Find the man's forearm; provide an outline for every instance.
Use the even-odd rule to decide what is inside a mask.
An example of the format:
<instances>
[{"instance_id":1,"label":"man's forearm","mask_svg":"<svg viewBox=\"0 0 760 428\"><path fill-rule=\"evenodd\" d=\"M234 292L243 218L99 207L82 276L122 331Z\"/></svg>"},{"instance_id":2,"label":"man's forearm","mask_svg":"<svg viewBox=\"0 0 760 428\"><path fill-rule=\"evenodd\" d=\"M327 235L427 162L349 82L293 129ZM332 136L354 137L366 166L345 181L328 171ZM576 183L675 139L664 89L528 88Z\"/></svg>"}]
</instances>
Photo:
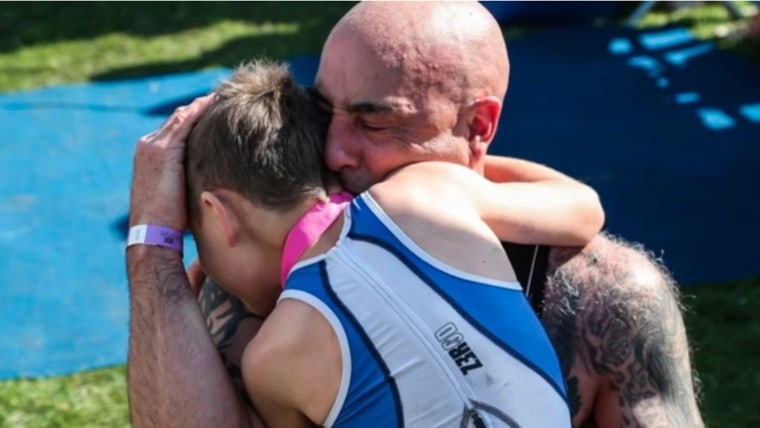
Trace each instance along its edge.
<instances>
[{"instance_id":1,"label":"man's forearm","mask_svg":"<svg viewBox=\"0 0 760 428\"><path fill-rule=\"evenodd\" d=\"M128 370L128 385L131 417L134 427L203 427L224 425L233 427L251 426L250 415L227 374L212 342L189 284L179 255L169 250L155 247L135 246L128 250L127 260L131 294L131 313Z\"/></svg>"}]
</instances>

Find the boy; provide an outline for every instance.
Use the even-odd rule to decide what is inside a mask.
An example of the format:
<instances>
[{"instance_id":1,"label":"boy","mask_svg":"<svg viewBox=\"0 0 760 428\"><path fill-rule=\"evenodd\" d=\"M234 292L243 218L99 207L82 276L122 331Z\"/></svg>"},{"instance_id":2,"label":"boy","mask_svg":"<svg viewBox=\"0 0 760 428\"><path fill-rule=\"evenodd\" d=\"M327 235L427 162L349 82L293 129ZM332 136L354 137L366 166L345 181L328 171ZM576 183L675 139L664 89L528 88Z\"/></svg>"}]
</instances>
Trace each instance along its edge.
<instances>
[{"instance_id":1,"label":"boy","mask_svg":"<svg viewBox=\"0 0 760 428\"><path fill-rule=\"evenodd\" d=\"M285 67L256 61L237 70L218 90L218 100L201 118L189 137L187 151L188 212L201 261L206 273L266 321L244 352L242 366L245 387L258 413L268 426L570 426L570 416L558 361L542 327L522 294L499 240L558 245L584 245L601 229L603 214L593 191L578 183L579 203L575 212L542 214L554 227L535 230L517 227L507 214L522 208L509 205L509 198L492 197L499 187L464 167L448 163L426 162L407 165L354 199L342 191L324 166L322 149L328 121L304 88L297 87Z\"/></svg>"}]
</instances>

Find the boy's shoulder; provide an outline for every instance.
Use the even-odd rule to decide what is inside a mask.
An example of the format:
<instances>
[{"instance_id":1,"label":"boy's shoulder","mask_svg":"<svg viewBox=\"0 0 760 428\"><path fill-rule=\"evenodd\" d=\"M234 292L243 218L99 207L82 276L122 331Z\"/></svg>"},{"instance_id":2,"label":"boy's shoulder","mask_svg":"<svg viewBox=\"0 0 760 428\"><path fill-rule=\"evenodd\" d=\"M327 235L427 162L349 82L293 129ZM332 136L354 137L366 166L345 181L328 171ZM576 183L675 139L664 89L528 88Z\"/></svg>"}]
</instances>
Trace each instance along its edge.
<instances>
[{"instance_id":1,"label":"boy's shoulder","mask_svg":"<svg viewBox=\"0 0 760 428\"><path fill-rule=\"evenodd\" d=\"M400 168L393 172L382 181L371 186L367 191L380 205L383 209L390 212L397 211L408 213L421 209L423 214L440 211L448 212L455 208L462 213L472 205L471 192L477 190L478 184L486 180L474 171L462 165L446 162L431 162L413 163Z\"/></svg>"}]
</instances>

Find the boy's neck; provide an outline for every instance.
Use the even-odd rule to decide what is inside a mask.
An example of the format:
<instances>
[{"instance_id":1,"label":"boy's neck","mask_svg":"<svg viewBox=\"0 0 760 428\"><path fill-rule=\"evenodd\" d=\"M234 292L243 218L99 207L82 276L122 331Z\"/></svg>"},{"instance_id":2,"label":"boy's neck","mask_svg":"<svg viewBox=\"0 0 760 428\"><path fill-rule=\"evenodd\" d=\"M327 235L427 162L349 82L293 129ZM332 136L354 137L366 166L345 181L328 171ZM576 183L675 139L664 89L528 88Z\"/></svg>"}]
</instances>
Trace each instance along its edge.
<instances>
[{"instance_id":1,"label":"boy's neck","mask_svg":"<svg viewBox=\"0 0 760 428\"><path fill-rule=\"evenodd\" d=\"M252 204L245 208L246 228L246 233L252 241L267 242L262 246L258 246L258 251L266 251L267 257L272 260L273 269L276 269L282 261L285 240L294 226L298 224L299 220L319 202L326 203L329 198L325 197L309 197L295 207L284 212L265 209L259 206ZM272 272L260 277L266 284L260 282L255 289L242 290L239 296L249 310L260 315L268 314L273 308L281 289L281 283L274 278L280 279L281 272L278 268L276 276ZM319 237L316 241L300 254L295 262L319 255L331 249L339 239L343 224L343 218L341 214Z\"/></svg>"}]
</instances>

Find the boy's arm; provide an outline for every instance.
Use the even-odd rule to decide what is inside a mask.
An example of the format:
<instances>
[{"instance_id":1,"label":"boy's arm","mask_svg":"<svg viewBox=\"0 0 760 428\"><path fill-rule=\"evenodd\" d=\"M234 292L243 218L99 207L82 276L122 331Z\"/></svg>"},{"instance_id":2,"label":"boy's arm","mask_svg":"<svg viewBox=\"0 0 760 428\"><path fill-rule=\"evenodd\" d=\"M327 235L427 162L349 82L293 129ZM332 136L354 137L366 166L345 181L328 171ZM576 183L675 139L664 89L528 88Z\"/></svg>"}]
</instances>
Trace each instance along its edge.
<instances>
[{"instance_id":1,"label":"boy's arm","mask_svg":"<svg viewBox=\"0 0 760 428\"><path fill-rule=\"evenodd\" d=\"M475 191L476 201L484 219L501 240L517 243L554 245L559 246L579 246L587 244L600 231L604 221L604 212L597 193L591 187L553 169L536 163L508 157L488 156L486 163L485 176L491 182L473 180L469 184Z\"/></svg>"},{"instance_id":2,"label":"boy's arm","mask_svg":"<svg viewBox=\"0 0 760 428\"><path fill-rule=\"evenodd\" d=\"M242 364L243 377L246 389L263 421L271 426L287 428L311 428L325 421L337 394L341 379L341 366L332 359L340 348L334 333L324 317L305 303L291 299L283 299L276 307L264 323L256 337L249 343L243 355Z\"/></svg>"},{"instance_id":3,"label":"boy's arm","mask_svg":"<svg viewBox=\"0 0 760 428\"><path fill-rule=\"evenodd\" d=\"M404 167L398 176L385 180L400 188L406 189L407 197L416 200L433 198L439 209L460 212L471 207L502 241L521 244L537 244L557 246L582 246L590 242L600 230L604 221L604 214L596 192L591 188L557 173L551 178L529 182L514 182L496 183L488 180L472 170L456 164L439 162L422 162Z\"/></svg>"},{"instance_id":4,"label":"boy's arm","mask_svg":"<svg viewBox=\"0 0 760 428\"><path fill-rule=\"evenodd\" d=\"M510 182L534 182L555 181L562 182L566 181L580 183L568 176L558 171L544 165L529 161L510 157L491 155L487 155L486 158L484 175L488 180L499 183Z\"/></svg>"}]
</instances>

